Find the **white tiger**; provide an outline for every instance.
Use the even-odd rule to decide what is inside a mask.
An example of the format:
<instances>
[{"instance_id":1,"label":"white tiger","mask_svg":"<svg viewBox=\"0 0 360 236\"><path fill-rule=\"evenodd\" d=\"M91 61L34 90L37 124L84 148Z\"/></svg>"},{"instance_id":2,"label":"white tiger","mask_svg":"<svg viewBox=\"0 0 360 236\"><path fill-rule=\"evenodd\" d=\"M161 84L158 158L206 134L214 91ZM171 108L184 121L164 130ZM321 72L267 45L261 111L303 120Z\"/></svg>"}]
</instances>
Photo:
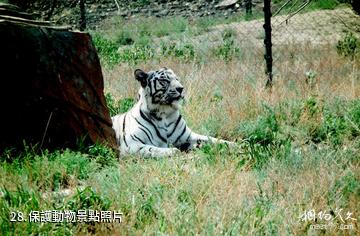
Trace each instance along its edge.
<instances>
[{"instance_id":1,"label":"white tiger","mask_svg":"<svg viewBox=\"0 0 360 236\"><path fill-rule=\"evenodd\" d=\"M184 96L184 88L172 70L167 68L163 68L157 71L151 71L147 73L139 69L135 70L134 74L136 80L140 82L141 86L139 90L139 99L132 109L126 113L117 115L112 118L113 126L121 154L131 154L138 153L145 156L157 157L162 156L171 156L180 150L185 151L189 150L196 146L202 142L222 142L231 143L224 140L219 140L215 138L197 134L190 129L186 124L179 111L179 102Z\"/></svg>"}]
</instances>

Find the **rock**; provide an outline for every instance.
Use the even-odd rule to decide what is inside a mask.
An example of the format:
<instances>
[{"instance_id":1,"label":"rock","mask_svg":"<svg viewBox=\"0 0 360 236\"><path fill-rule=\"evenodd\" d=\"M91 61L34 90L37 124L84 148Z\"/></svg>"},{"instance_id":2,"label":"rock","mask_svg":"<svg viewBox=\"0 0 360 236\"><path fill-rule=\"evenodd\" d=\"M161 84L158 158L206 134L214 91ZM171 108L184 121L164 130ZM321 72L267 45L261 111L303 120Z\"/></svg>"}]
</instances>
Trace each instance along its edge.
<instances>
[{"instance_id":1,"label":"rock","mask_svg":"<svg viewBox=\"0 0 360 236\"><path fill-rule=\"evenodd\" d=\"M216 5L215 8L222 9L226 9L231 7L235 5L238 1L239 0L223 0L223 1Z\"/></svg>"},{"instance_id":2,"label":"rock","mask_svg":"<svg viewBox=\"0 0 360 236\"><path fill-rule=\"evenodd\" d=\"M163 10L159 12L160 16L167 16L169 14L169 10L165 9L163 9Z\"/></svg>"},{"instance_id":3,"label":"rock","mask_svg":"<svg viewBox=\"0 0 360 236\"><path fill-rule=\"evenodd\" d=\"M51 149L68 147L76 148L80 140L85 146L99 142L106 144L112 148L116 148L115 136L103 93L103 78L98 56L89 34L48 27L36 26L33 22L29 24L14 21L0 20L0 71L1 75L0 84L0 105L2 109L2 117L0 123L0 152L7 147L22 147L24 141L28 144L38 144L38 148L47 148Z\"/></svg>"}]
</instances>

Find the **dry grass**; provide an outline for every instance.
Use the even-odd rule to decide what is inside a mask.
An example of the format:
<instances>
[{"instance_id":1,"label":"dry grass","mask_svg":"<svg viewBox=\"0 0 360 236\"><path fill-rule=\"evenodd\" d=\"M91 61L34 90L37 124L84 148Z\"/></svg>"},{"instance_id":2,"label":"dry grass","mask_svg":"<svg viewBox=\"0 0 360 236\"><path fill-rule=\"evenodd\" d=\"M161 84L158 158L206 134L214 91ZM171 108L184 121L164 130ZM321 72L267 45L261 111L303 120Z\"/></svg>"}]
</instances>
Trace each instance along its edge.
<instances>
[{"instance_id":1,"label":"dry grass","mask_svg":"<svg viewBox=\"0 0 360 236\"><path fill-rule=\"evenodd\" d=\"M248 235L265 234L298 235L308 234L315 235L321 232L327 235L351 234L359 234L358 222L346 221L354 226L356 230L344 231L335 227L322 231L317 231L309 228L314 222L300 221L299 217L303 212L313 209L317 212L343 208L343 212L352 212L354 216L359 216L360 202L359 192L343 193L347 183L343 182L338 186L339 181L351 175L359 185L360 164L350 157L359 153L358 141L345 141L344 146L330 148L327 144L309 145L306 133L307 127L315 127L323 121L324 117L321 113L314 116L305 110L300 117L298 130L293 134L293 148L290 154L283 160L273 156L268 164L260 170L240 171L236 168L238 161L227 160L225 165L219 164L197 167L203 156L198 154L191 154L177 160L166 162L169 169L164 170L155 163L138 163L141 173L134 182L151 186L155 185L166 186L166 194L155 206L165 219L165 232L172 234L235 234ZM343 58L337 54L335 45L331 43L321 44L302 43L275 46L275 82L271 91L264 89L265 79L261 53L257 51L245 51L246 57L236 61L225 62L220 60L209 59L206 63L191 63L169 58L160 61L150 61L137 66L147 70L156 69L163 66L173 69L180 77L186 89L187 99L183 108L184 116L193 129L201 133L218 136L232 140L241 140L244 135L236 130L242 122L255 120L264 113L264 104L271 107L298 101L303 102L314 96L321 106L330 104L337 99L349 102L359 99L360 93L359 61ZM122 64L109 71L105 71L106 92L110 92L118 98L134 97L139 86L132 74L135 67ZM118 232L154 234L162 229L158 221L136 231L130 225L136 225L136 212L131 212L125 225L120 226ZM192 203L186 203L184 213L177 197L182 190L189 194ZM128 162L120 164L127 176ZM289 117L293 116L292 109L283 111ZM306 72L314 73L314 77L310 79ZM218 159L230 159L221 154ZM338 220L334 220L336 226L342 223Z\"/></svg>"},{"instance_id":2,"label":"dry grass","mask_svg":"<svg viewBox=\"0 0 360 236\"><path fill-rule=\"evenodd\" d=\"M343 208L343 213L352 212L354 216L359 216L360 198L358 190L349 193L344 190L349 183L340 181L351 176L354 183L359 184L360 165L357 159L350 158L359 155L358 141L345 140L343 146L332 148L327 144L309 145L305 129L315 129L325 119L321 113L314 115L305 109L300 118L298 129L293 135L293 149L283 161L274 154L268 164L260 170L240 171L236 168L239 159L231 160L231 153L227 156L217 154L217 158L226 160L225 164L199 165L203 156L198 154L190 154L173 161L165 161L166 170L153 163L138 163L139 175L127 174L128 165L126 161L120 165L124 175L138 178L134 182L151 192L151 186L166 186L165 196L157 201L154 207L165 219L164 227L156 220L143 228L134 231L137 211L130 213L125 224L120 226L118 232L155 234L163 228L167 234L233 234L248 235L265 234L298 235L308 234L315 235L321 232L327 235L355 235L359 233L358 222L347 220L356 228L346 231L336 228L343 223L338 219L333 221L337 227L331 227L324 231L310 229L311 221L300 221L299 217L304 212L313 209L317 212L324 211L328 212ZM254 53L242 60L229 62L210 60L204 64L183 62L175 59L165 59L160 62L152 61L139 65L142 69L149 70L165 66L173 69L180 77L186 89L188 99L183 107L184 115L191 127L198 132L240 141L244 135L236 130L242 122L255 120L264 113L264 104L273 107L295 101L303 102L314 96L321 107L328 105L337 99L349 102L359 99L360 91L360 62L341 57L337 54L335 45L329 43L321 46L308 44L290 45L275 47L275 83L271 91L264 89L265 79L260 53ZM133 78L132 73L135 67L122 64L109 71L105 71L106 90L119 98L134 97L139 85ZM192 203L179 203L178 195L184 190L188 195ZM293 116L292 109L283 111L289 117ZM316 75L310 79L306 72L312 72ZM104 191L100 186L99 191Z\"/></svg>"},{"instance_id":3,"label":"dry grass","mask_svg":"<svg viewBox=\"0 0 360 236\"><path fill-rule=\"evenodd\" d=\"M275 82L271 92L263 88L266 80L260 55L252 54L258 58L258 63L254 65L252 60L241 60L228 63L220 60L211 60L207 63L203 64L181 62L175 59L165 59L160 62L153 61L136 66L146 70L158 69L163 66L171 68L179 75L186 90L186 102L183 109L185 116L195 130L199 130L206 119L213 118L220 122L223 131L218 135L230 138L230 131L234 129L239 122L256 118L260 111L263 104L273 105L292 100L304 100L314 95L321 101L329 101L336 97L350 101L360 97L359 62L338 56L334 45L328 44L321 48L308 44L300 47L293 45L274 49L278 56L274 62L275 68ZM136 97L139 85L133 77L134 66L122 64L109 71L104 71L105 83L105 91L109 92L119 99L129 97ZM309 81L306 75L310 70L316 74L314 81ZM222 96L221 101L215 101L217 96ZM201 112L198 111L201 106Z\"/></svg>"}]
</instances>

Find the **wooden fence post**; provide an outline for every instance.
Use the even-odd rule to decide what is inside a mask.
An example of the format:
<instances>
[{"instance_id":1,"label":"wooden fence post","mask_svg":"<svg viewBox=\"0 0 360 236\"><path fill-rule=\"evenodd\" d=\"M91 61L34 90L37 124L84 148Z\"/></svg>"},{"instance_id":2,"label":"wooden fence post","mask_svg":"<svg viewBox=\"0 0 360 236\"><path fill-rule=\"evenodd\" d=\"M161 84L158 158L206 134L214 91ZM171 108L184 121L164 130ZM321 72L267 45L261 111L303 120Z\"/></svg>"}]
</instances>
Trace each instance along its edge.
<instances>
[{"instance_id":1,"label":"wooden fence post","mask_svg":"<svg viewBox=\"0 0 360 236\"><path fill-rule=\"evenodd\" d=\"M265 49L265 53L264 57L266 62L266 68L265 72L267 76L266 88L267 87L272 87L273 79L273 75L272 66L273 62L272 53L272 42L271 37L272 37L271 33L272 29L271 28L271 0L264 0L264 10L263 8L264 14L264 23L265 37L264 41Z\"/></svg>"},{"instance_id":2,"label":"wooden fence post","mask_svg":"<svg viewBox=\"0 0 360 236\"><path fill-rule=\"evenodd\" d=\"M86 12L85 5L85 0L80 0L79 5L80 3L80 31L84 31L86 28L86 15L85 10Z\"/></svg>"}]
</instances>

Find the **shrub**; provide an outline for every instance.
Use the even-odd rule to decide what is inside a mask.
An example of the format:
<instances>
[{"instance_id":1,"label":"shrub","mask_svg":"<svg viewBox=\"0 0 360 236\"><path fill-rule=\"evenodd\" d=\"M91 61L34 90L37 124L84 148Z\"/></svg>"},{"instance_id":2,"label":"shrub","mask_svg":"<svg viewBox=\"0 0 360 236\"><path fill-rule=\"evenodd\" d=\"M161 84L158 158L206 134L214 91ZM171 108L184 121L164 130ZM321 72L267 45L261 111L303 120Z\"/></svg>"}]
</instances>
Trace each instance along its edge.
<instances>
[{"instance_id":1,"label":"shrub","mask_svg":"<svg viewBox=\"0 0 360 236\"><path fill-rule=\"evenodd\" d=\"M115 42L119 45L132 45L134 42L134 40L129 31L122 31L124 30L120 31L116 36L116 38Z\"/></svg>"},{"instance_id":2,"label":"shrub","mask_svg":"<svg viewBox=\"0 0 360 236\"><path fill-rule=\"evenodd\" d=\"M56 151L47 155L53 166L57 166L58 169L64 169L66 174L63 178L68 177L66 176L72 175L76 176L79 180L87 179L93 170L97 169L96 163L92 162L87 156L82 154L81 152L76 152L68 150L62 152ZM34 167L33 168L38 170L42 170L47 163L39 159L43 158L45 157L37 157L38 161L33 163ZM39 180L44 177L40 175Z\"/></svg>"},{"instance_id":3,"label":"shrub","mask_svg":"<svg viewBox=\"0 0 360 236\"><path fill-rule=\"evenodd\" d=\"M350 32L351 33L347 33L343 39L338 41L337 48L337 50L338 54L348 57L354 58L355 56L359 55L360 51L360 41L354 34Z\"/></svg>"},{"instance_id":4,"label":"shrub","mask_svg":"<svg viewBox=\"0 0 360 236\"><path fill-rule=\"evenodd\" d=\"M348 113L349 117L350 129L351 135L354 137L356 137L360 135L360 99L356 99L351 105Z\"/></svg>"},{"instance_id":5,"label":"shrub","mask_svg":"<svg viewBox=\"0 0 360 236\"><path fill-rule=\"evenodd\" d=\"M93 37L93 41L98 53L101 60L105 65L106 66L112 67L120 62L121 58L118 52L118 44L114 42L111 40L107 39L102 36L98 34L94 34Z\"/></svg>"},{"instance_id":6,"label":"shrub","mask_svg":"<svg viewBox=\"0 0 360 236\"><path fill-rule=\"evenodd\" d=\"M194 59L196 55L194 46L191 44L184 44L178 45L172 42L168 42L166 43L162 42L161 49L161 55L166 56L171 56L186 61L190 61Z\"/></svg>"},{"instance_id":7,"label":"shrub","mask_svg":"<svg viewBox=\"0 0 360 236\"><path fill-rule=\"evenodd\" d=\"M115 152L115 151L108 147L104 146L100 144L94 144L88 148L88 152L91 157L95 158L96 161L102 168L106 166L116 166L117 162L117 155Z\"/></svg>"},{"instance_id":8,"label":"shrub","mask_svg":"<svg viewBox=\"0 0 360 236\"><path fill-rule=\"evenodd\" d=\"M184 32L185 32L188 27L188 23L189 24L187 19L180 17L174 17L172 18L168 18L164 21L156 22L156 26L151 28L153 29L153 34L158 37L168 36L169 35L174 34L178 34Z\"/></svg>"},{"instance_id":9,"label":"shrub","mask_svg":"<svg viewBox=\"0 0 360 236\"><path fill-rule=\"evenodd\" d=\"M210 165L214 165L220 162L225 162L224 156L226 156L230 159L231 154L231 150L229 149L227 144L221 143L214 144L204 143L197 152L204 157L201 160Z\"/></svg>"},{"instance_id":10,"label":"shrub","mask_svg":"<svg viewBox=\"0 0 360 236\"><path fill-rule=\"evenodd\" d=\"M121 99L117 101L115 99L110 93L106 93L105 96L106 102L109 110L110 116L114 116L118 114L127 112L131 108L132 108L135 103L135 100L132 98L127 98Z\"/></svg>"},{"instance_id":11,"label":"shrub","mask_svg":"<svg viewBox=\"0 0 360 236\"><path fill-rule=\"evenodd\" d=\"M326 134L326 138L330 141L331 144L336 145L341 145L344 139L344 134L345 136L348 127L344 115L340 114L333 113L332 111L325 110L324 113L324 120L322 126L322 128Z\"/></svg>"},{"instance_id":12,"label":"shrub","mask_svg":"<svg viewBox=\"0 0 360 236\"><path fill-rule=\"evenodd\" d=\"M214 50L214 55L219 58L225 61L230 61L236 57L240 56L240 48L237 47L235 43L235 39L236 39L234 31L228 29L223 32L222 37L223 43Z\"/></svg>"},{"instance_id":13,"label":"shrub","mask_svg":"<svg viewBox=\"0 0 360 236\"><path fill-rule=\"evenodd\" d=\"M258 144L264 146L275 145L277 141L277 135L280 130L280 126L277 117L273 111L269 110L267 115L259 117L256 121L252 122L247 122L241 125L240 132L244 134L245 138L251 145Z\"/></svg>"},{"instance_id":14,"label":"shrub","mask_svg":"<svg viewBox=\"0 0 360 236\"><path fill-rule=\"evenodd\" d=\"M134 45L133 47L122 49L119 52L119 61L122 62L129 63L135 65L139 63L140 62L145 62L155 57L155 52L153 48L149 46L142 46Z\"/></svg>"}]
</instances>

